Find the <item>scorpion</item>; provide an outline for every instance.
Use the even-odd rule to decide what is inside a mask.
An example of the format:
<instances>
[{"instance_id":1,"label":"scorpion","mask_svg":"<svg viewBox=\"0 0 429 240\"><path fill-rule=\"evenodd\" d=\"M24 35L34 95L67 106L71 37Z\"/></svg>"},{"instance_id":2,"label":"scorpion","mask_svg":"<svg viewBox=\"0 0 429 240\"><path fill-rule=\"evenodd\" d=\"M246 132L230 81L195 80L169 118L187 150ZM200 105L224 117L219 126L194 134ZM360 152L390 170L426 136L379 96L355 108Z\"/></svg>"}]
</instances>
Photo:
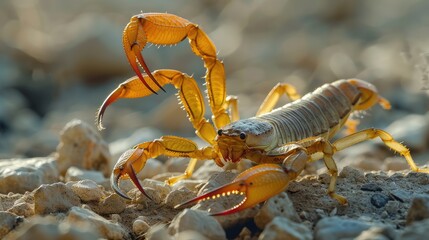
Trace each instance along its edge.
<instances>
[{"instance_id":1,"label":"scorpion","mask_svg":"<svg viewBox=\"0 0 429 240\"><path fill-rule=\"evenodd\" d=\"M214 160L218 166L223 167L226 162L237 162L245 158L259 164L242 172L230 183L176 206L181 207L187 204L234 194L244 195L244 199L238 204L221 212L210 214L216 216L230 214L252 207L268 199L285 190L290 182L296 179L304 169L307 163L322 159L331 177L327 191L328 195L343 205L347 204L347 199L335 191L338 172L333 156L337 152L361 142L379 137L384 144L404 157L412 171L429 173L429 169L417 167L407 147L396 141L387 131L372 128L356 131L357 120L349 118L353 112L366 110L377 104L386 109L390 109L390 102L379 95L376 88L370 83L356 79L340 80L324 85L301 97L292 85L285 83L279 83L270 91L261 105L255 117L239 120L237 97L226 95L224 64L218 59L216 47L205 32L197 25L176 15L164 13L142 13L132 17L123 32L122 40L125 53L130 64L136 75L121 83L104 101L97 114L97 123L99 130L103 129L102 120L106 107L121 98L140 98L155 94L167 84L173 85L178 91L178 96L197 135L209 145L199 148L196 143L188 139L176 136L163 136L158 139L141 143L123 153L115 165L111 175L111 185L113 190L123 198L130 199L119 187L119 180L130 179L141 192L150 199L136 176L144 167L147 160L162 155L169 157L188 157L190 161L184 173L177 176L170 177L166 182L171 185L182 179L191 177L198 160ZM211 109L213 125L205 117L205 107L202 95L194 78L177 70L162 69L151 72L146 64L141 52L148 43L159 45L174 45L188 38L193 53L202 59L206 68L205 81L207 88L208 102ZM345 126L352 133L335 141L330 140ZM273 109L283 94L293 101L281 107ZM145 74L141 72L139 66L144 70Z\"/></svg>"}]
</instances>

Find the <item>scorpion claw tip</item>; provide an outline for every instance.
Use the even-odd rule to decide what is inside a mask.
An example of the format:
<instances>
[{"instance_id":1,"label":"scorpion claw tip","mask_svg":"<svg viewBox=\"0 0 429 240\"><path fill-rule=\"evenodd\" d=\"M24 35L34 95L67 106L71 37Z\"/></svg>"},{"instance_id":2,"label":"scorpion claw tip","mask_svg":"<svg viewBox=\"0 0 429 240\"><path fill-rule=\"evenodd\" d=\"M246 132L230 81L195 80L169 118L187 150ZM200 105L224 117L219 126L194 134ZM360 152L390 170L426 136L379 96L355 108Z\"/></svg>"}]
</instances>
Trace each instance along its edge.
<instances>
[{"instance_id":1,"label":"scorpion claw tip","mask_svg":"<svg viewBox=\"0 0 429 240\"><path fill-rule=\"evenodd\" d=\"M111 177L111 186L115 193L124 198L128 200L131 200L130 196L129 198L125 193L123 193L119 187L118 183L119 181L120 175L112 174Z\"/></svg>"}]
</instances>

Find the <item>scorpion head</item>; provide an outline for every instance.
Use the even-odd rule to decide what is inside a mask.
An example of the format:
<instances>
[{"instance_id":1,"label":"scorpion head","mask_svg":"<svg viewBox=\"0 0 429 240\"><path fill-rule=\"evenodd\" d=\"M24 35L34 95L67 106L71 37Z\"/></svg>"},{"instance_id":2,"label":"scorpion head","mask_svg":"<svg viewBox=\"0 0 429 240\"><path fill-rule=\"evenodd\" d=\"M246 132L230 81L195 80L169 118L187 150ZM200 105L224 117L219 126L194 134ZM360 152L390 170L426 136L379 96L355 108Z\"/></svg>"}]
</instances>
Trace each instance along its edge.
<instances>
[{"instance_id":1,"label":"scorpion head","mask_svg":"<svg viewBox=\"0 0 429 240\"><path fill-rule=\"evenodd\" d=\"M269 123L259 119L251 118L250 119L240 120L232 123L218 130L218 135L216 139L219 151L224 159L228 161L236 162L238 161L251 151L258 150L264 151L272 147L276 142L273 126Z\"/></svg>"}]
</instances>

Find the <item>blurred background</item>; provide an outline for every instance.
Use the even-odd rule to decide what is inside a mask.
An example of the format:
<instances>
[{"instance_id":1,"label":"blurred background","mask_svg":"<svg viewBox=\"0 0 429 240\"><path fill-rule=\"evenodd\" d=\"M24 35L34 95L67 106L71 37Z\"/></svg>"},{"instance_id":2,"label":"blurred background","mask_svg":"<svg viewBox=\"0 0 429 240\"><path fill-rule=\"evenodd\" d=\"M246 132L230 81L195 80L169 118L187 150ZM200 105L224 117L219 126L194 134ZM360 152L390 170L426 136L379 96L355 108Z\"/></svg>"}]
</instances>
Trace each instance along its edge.
<instances>
[{"instance_id":1,"label":"blurred background","mask_svg":"<svg viewBox=\"0 0 429 240\"><path fill-rule=\"evenodd\" d=\"M121 33L131 16L143 12L166 12L178 15L198 24L213 40L226 69L228 93L238 96L241 118L252 117L269 90L278 82L287 82L296 86L302 95L325 83L344 78L361 78L376 85L382 95L391 101L393 109L388 112L377 106L363 114L360 128L372 126L384 128L408 116L420 116L428 122L429 56L429 2L424 0L300 1L272 0L200 0L196 1L138 0L119 1L109 0L1 0L0 8L0 158L45 156L55 151L60 131L66 123L75 118L82 119L95 127L95 114L105 97L119 84L134 75L121 48ZM177 103L174 89L170 85L165 93L143 99L122 100L109 107L105 115L104 124L107 129L100 133L109 144L137 133L145 135L151 132L154 138L166 134L194 137L194 130ZM201 59L192 54L188 42L184 42L174 47L159 48L154 45L142 51L151 69L168 68L177 69L194 76L204 91L204 70ZM410 147L418 153L427 153L427 134L416 140L418 147ZM396 123L395 128L408 134L415 124L413 119ZM429 126L421 119L417 125L428 131ZM419 127L416 134L423 131Z\"/></svg>"}]
</instances>

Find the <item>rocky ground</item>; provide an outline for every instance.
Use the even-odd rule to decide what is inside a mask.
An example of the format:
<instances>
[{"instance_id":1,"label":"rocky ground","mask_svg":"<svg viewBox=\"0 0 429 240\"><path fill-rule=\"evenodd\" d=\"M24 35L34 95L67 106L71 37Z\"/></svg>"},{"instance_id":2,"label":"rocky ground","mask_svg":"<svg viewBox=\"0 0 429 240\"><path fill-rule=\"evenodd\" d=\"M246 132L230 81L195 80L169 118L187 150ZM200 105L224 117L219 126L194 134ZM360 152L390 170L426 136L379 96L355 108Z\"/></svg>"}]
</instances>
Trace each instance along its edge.
<instances>
[{"instance_id":1,"label":"rocky ground","mask_svg":"<svg viewBox=\"0 0 429 240\"><path fill-rule=\"evenodd\" d=\"M189 208L175 209L176 205L197 195L231 181L237 174L237 170L223 170L210 161L200 163L192 179L181 181L171 187L163 182L166 178L184 171L187 159L150 160L139 176L152 201L145 197L128 181L122 181L120 186L133 200L127 201L112 192L108 177L115 160L110 154L108 145L91 126L79 120L72 120L61 132L60 142L55 153L48 157L3 159L0 163L0 237L8 239L96 239L100 238L115 239L317 239L420 239L426 236L429 224L429 174L409 172L405 159L396 157L377 162L371 155L381 154L383 148L367 150L359 145L360 160L350 156L343 157L340 162L344 166L339 175L337 191L348 199L349 203L346 207L327 197L326 191L330 177L322 168L316 173L304 174L290 184L286 191L251 209L227 216L216 217L208 216L208 212L218 212L239 202L241 198L235 197L203 202ZM360 170L378 165L381 171ZM429 128L425 127L425 135L429 137ZM238 169L249 164L245 161Z\"/></svg>"},{"instance_id":2,"label":"rocky ground","mask_svg":"<svg viewBox=\"0 0 429 240\"><path fill-rule=\"evenodd\" d=\"M337 79L356 77L373 83L392 104L391 111L384 111L378 106L355 117L361 121L359 128L377 127L387 131L410 148L412 156L419 166L429 166L429 51L427 27L429 5L425 0L407 1L333 1L308 4L304 1L265 0L255 1L196 1L192 3L180 1L129 1L125 4L112 0L44 1L34 0L0 2L0 144L0 239L329 239L425 239L429 229L429 174L411 172L404 159L388 150L379 140L369 141L341 151L334 156L340 170L336 191L348 199L348 206L340 205L325 194L330 178L321 161L308 166L308 170L289 185L286 191L253 208L229 216L211 217L206 213L221 211L242 200L236 197L204 202L181 209L173 208L177 204L230 181L240 172L251 165L248 161L222 170L211 161L199 162L193 177L171 186L164 183L165 179L183 172L189 160L184 158L152 158L138 176L153 201L148 200L128 181L121 181L121 187L133 200L127 201L112 192L109 179L113 166L121 154L135 144L168 135L188 137L202 146L184 112L178 107L174 89L167 85L167 94L117 102L107 110L104 123L107 129L101 132L95 131L94 116L102 101L115 86L132 75L131 70L122 52L121 31L131 15L143 11L170 12L187 18L203 27L215 43L226 68L228 93L238 95L241 118L252 117L268 91L278 82L287 82L296 86L300 93L306 93L323 84ZM173 48L146 48L144 54L151 67L179 69L194 75L203 90L202 77L205 71L200 60L193 55L186 42Z\"/></svg>"}]
</instances>

